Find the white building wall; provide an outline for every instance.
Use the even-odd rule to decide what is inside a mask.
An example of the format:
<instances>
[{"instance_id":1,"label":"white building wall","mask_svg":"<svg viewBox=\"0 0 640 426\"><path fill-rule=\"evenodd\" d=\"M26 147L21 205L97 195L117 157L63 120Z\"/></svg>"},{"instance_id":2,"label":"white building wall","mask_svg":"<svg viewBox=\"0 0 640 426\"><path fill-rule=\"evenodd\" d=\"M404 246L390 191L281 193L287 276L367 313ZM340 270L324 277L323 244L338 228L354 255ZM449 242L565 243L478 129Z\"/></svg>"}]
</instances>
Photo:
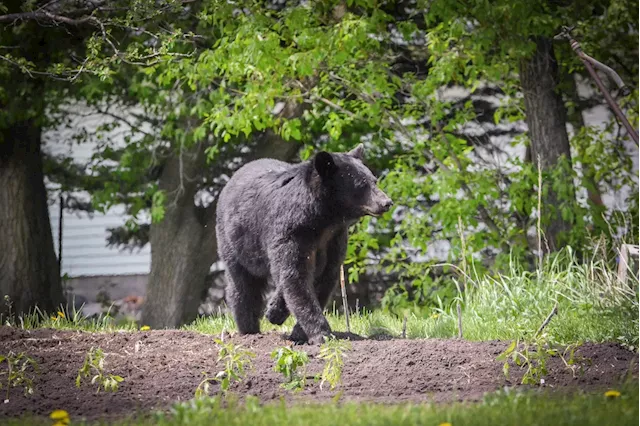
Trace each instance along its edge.
<instances>
[{"instance_id":1,"label":"white building wall","mask_svg":"<svg viewBox=\"0 0 640 426\"><path fill-rule=\"evenodd\" d=\"M106 239L108 235L107 229L122 226L128 218L124 213L124 206L115 206L105 213L63 212L62 245L62 273L72 277L131 275L147 275L150 270L150 246L131 251L107 247ZM70 128L60 128L44 133L44 151L53 155L62 155L73 158L74 162L88 165L96 148L96 142L74 143L72 136L81 128L85 128L87 132L94 133L99 125L103 124L106 120L95 115L76 119ZM59 198L52 194L49 210L55 249L58 255L60 205ZM116 146L125 144L121 128L105 135L109 142ZM75 195L88 199L88 195L80 193ZM48 182L49 189L55 187ZM82 110L76 106L75 110Z\"/></svg>"}]
</instances>

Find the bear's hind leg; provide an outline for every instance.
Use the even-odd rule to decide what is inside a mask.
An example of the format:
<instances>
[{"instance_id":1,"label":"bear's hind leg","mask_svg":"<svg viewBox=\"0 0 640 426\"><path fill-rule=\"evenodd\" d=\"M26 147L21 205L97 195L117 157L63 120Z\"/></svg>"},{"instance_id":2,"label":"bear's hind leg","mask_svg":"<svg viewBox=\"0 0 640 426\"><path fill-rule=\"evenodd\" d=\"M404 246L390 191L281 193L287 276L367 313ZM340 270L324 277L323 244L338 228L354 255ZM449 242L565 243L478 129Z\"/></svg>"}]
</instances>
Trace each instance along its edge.
<instances>
[{"instance_id":1,"label":"bear's hind leg","mask_svg":"<svg viewBox=\"0 0 640 426\"><path fill-rule=\"evenodd\" d=\"M260 327L259 323L264 309L264 300L263 293L266 288L266 279L259 278L252 275L244 268L237 264L227 265L225 274L227 281L227 286L225 298L232 312L240 334L256 334L260 332Z\"/></svg>"}]
</instances>

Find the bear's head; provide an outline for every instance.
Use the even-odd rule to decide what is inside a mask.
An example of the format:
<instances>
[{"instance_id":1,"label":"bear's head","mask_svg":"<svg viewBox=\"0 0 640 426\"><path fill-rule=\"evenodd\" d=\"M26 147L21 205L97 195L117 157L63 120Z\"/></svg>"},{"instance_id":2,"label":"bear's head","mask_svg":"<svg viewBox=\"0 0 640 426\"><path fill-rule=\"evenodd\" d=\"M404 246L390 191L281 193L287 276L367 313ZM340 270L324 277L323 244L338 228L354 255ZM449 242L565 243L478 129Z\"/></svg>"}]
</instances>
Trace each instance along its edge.
<instances>
[{"instance_id":1,"label":"bear's head","mask_svg":"<svg viewBox=\"0 0 640 426\"><path fill-rule=\"evenodd\" d=\"M367 215L378 216L389 210L393 204L391 199L377 186L377 180L370 170L363 164L364 147L360 144L348 153L330 153L323 151L316 154L311 161L320 188L330 202L331 208L335 210L331 213L348 218L357 218Z\"/></svg>"}]
</instances>

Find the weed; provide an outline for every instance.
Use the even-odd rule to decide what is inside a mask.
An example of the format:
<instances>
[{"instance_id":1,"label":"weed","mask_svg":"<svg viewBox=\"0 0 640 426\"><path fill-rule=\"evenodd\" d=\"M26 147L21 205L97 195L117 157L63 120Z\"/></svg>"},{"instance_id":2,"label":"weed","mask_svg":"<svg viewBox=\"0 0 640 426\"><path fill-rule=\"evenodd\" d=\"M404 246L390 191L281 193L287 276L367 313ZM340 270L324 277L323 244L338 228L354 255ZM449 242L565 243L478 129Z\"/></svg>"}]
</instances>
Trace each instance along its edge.
<instances>
[{"instance_id":1,"label":"weed","mask_svg":"<svg viewBox=\"0 0 640 426\"><path fill-rule=\"evenodd\" d=\"M291 347L284 346L274 350L271 354L271 358L277 362L274 367L274 371L281 373L284 377L286 381L281 386L286 389L295 391L304 389L306 381L306 365L308 362L308 357L306 352L293 350ZM302 366L302 372L297 372Z\"/></svg>"},{"instance_id":2,"label":"weed","mask_svg":"<svg viewBox=\"0 0 640 426\"><path fill-rule=\"evenodd\" d=\"M33 380L28 371L29 369L36 374L40 373L37 362L23 352L16 354L10 351L8 355L0 355L0 365L6 361L7 367L7 371L0 371L0 376L6 376L6 379L0 379L0 389L6 385L5 402L9 401L10 388L15 387L22 386L24 390L25 395L32 395L34 390Z\"/></svg>"},{"instance_id":3,"label":"weed","mask_svg":"<svg viewBox=\"0 0 640 426\"><path fill-rule=\"evenodd\" d=\"M76 387L80 388L82 377L89 377L92 373L95 373L91 380L91 384L98 383L97 394L102 388L106 391L116 392L120 383L124 380L121 376L110 374L105 374L104 369L104 352L99 348L94 348L92 347L85 357L83 365L79 370L76 379Z\"/></svg>"},{"instance_id":4,"label":"weed","mask_svg":"<svg viewBox=\"0 0 640 426\"><path fill-rule=\"evenodd\" d=\"M13 303L9 295L4 295L4 303L7 309L7 316L5 322L5 326L10 326L15 325L14 317L12 311ZM2 316L0 314L0 320Z\"/></svg>"},{"instance_id":5,"label":"weed","mask_svg":"<svg viewBox=\"0 0 640 426\"><path fill-rule=\"evenodd\" d=\"M351 349L351 344L349 341L341 340L332 337L330 338L326 338L324 343L321 346L318 357L326 362L320 377L320 386L321 390L324 383L328 382L331 390L335 389L341 381L342 373L342 369L344 364L345 352Z\"/></svg>"},{"instance_id":6,"label":"weed","mask_svg":"<svg viewBox=\"0 0 640 426\"><path fill-rule=\"evenodd\" d=\"M237 345L231 342L226 343L221 339L214 339L219 348L217 362L224 361L224 369L220 371L213 377L209 377L206 372L201 373L206 376L196 388L195 395L197 398L209 395L210 386L210 382L215 381L219 382L222 393L226 395L231 384L235 382L238 383L242 381L247 371L252 368L252 359L255 358L255 353L245 349L241 345Z\"/></svg>"},{"instance_id":7,"label":"weed","mask_svg":"<svg viewBox=\"0 0 640 426\"><path fill-rule=\"evenodd\" d=\"M576 357L575 350L581 346L580 342L569 345L563 348L550 342L546 334L542 334L529 340L523 340L517 339L511 342L508 348L496 358L499 361L504 361L503 368L503 373L508 380L509 378L509 359L521 368L526 369L521 382L523 384L531 384L536 385L541 383L547 373L547 363L550 358L555 357L559 357L575 378L576 370L582 371L582 364L588 360L581 357Z\"/></svg>"}]
</instances>

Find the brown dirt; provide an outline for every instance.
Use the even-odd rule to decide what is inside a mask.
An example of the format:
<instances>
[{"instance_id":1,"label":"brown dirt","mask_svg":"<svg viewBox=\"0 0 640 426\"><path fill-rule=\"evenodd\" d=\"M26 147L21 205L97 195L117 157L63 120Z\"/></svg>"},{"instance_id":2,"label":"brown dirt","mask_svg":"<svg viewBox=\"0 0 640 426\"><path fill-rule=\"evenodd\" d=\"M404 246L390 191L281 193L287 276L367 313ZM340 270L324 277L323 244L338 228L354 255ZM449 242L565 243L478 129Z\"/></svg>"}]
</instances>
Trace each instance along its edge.
<instances>
[{"instance_id":1,"label":"brown dirt","mask_svg":"<svg viewBox=\"0 0 640 426\"><path fill-rule=\"evenodd\" d=\"M192 332L166 331L100 333L66 332L46 329L29 331L0 326L0 354L24 352L37 359L42 373L34 378L35 393L25 398L20 388L12 389L8 403L0 404L0 417L14 417L29 413L46 415L55 409L65 409L75 418L111 418L168 407L174 402L192 398L204 370L213 375L222 368L216 364L217 350L213 337ZM342 400L377 402L382 403L469 400L479 400L483 394L509 386L517 386L523 373L513 366L511 382L502 375L502 364L494 359L507 346L505 342L473 342L458 340L366 340L353 336L352 350L348 352L343 373ZM574 378L558 359L551 360L545 383L546 388L565 390L602 390L617 384L631 371L633 377L638 378L638 355L613 344L585 344L576 353L591 360L582 374ZM322 390L310 380L304 391L294 395L279 387L281 376L274 372L270 354L273 349L286 343L279 333L249 336L233 336L230 340L250 348L257 354L253 371L243 382L232 387L233 392L240 395L255 395L265 402L285 397L289 402L329 400L337 391ZM78 390L74 381L85 355L92 346L102 348L106 354L105 371L125 378L117 393L97 393L87 382ZM322 361L317 359L318 347L301 346L309 355L308 376L322 371ZM214 383L212 393L218 389Z\"/></svg>"}]
</instances>

